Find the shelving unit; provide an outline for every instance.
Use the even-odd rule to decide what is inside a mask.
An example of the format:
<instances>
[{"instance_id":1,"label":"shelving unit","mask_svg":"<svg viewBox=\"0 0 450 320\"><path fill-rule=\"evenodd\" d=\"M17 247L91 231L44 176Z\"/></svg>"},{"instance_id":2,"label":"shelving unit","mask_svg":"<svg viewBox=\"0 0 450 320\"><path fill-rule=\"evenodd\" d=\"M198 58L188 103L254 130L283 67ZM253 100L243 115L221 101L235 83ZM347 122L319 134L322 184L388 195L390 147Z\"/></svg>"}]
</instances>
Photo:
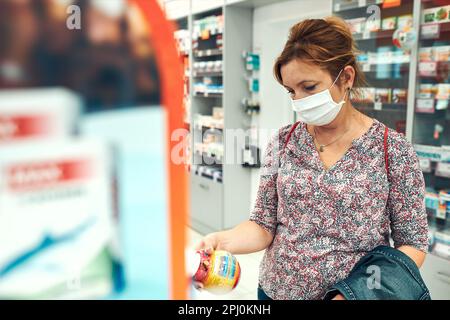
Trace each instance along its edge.
<instances>
[{"instance_id":1,"label":"shelving unit","mask_svg":"<svg viewBox=\"0 0 450 320\"><path fill-rule=\"evenodd\" d=\"M179 53L180 59L182 61L184 72L184 102L183 100L184 108L184 121L188 129L191 122L190 118L191 118L190 112L191 106L190 88L191 66L190 54L191 48L191 42L190 37L189 26L190 22L188 17L184 17L176 20L177 29L174 35L177 45Z\"/></svg>"},{"instance_id":2,"label":"shelving unit","mask_svg":"<svg viewBox=\"0 0 450 320\"><path fill-rule=\"evenodd\" d=\"M450 250L450 108L449 104L450 96L450 5L444 6L441 1L420 1L420 30L418 46L418 64L416 84L416 94L414 108L413 131L413 142L420 157L427 187L426 204L430 229L430 249L433 266L429 262L422 275L432 290L438 293L436 298L450 298L450 274L449 270ZM446 13L440 17L437 14L439 10Z\"/></svg>"},{"instance_id":3,"label":"shelving unit","mask_svg":"<svg viewBox=\"0 0 450 320\"><path fill-rule=\"evenodd\" d=\"M405 133L407 137L414 145L418 155L427 186L426 204L430 228L430 255L422 269L422 274L435 299L450 299L450 274L449 270L450 250L450 108L449 104L450 92L450 5L446 6L440 0L401 0L384 7L385 0L378 3L382 19L398 16L411 15L411 25L418 41L413 45L409 54L401 64L369 64L370 57L364 56L360 57L363 69L370 84L384 88L401 88L408 95L402 98L402 103L382 103L370 100L376 100L376 90L371 89L365 96L365 102L355 102L358 108L367 114L375 117L392 128ZM360 26L358 17L369 17L365 10L369 5L373 5L375 1L333 0L333 13L351 21L359 48L367 52L382 52L381 63L389 59L385 52L400 52L393 47L392 38L395 30L378 30L372 33L364 29L364 20ZM388 20L381 20L381 26L388 26Z\"/></svg>"},{"instance_id":4,"label":"shelving unit","mask_svg":"<svg viewBox=\"0 0 450 320\"><path fill-rule=\"evenodd\" d=\"M410 93L408 89L411 75L410 70L412 62L411 55L394 46L392 39L396 28L403 25L413 25L413 0L402 0L400 5L388 4L388 1L378 0L333 0L333 14L341 17L348 22L361 53L358 57L362 70L365 74L369 84L374 87L366 88L363 101L352 100L356 107L366 114L376 118L390 127L402 133L407 134L407 101ZM381 13L379 19L370 15L377 12Z\"/></svg>"},{"instance_id":5,"label":"shelving unit","mask_svg":"<svg viewBox=\"0 0 450 320\"><path fill-rule=\"evenodd\" d=\"M191 203L191 227L204 234L233 227L248 218L251 207L250 199L251 189L251 169L243 167L242 153L245 141L234 141L233 129L244 131L251 117L242 108L241 100L248 95L247 90L248 84L245 80L245 66L241 53L252 50L252 24L253 6L252 1L234 1L230 4L223 1L186 1L191 3L186 17L176 16L175 21L180 28L187 26L191 40L191 45L188 54L191 68L189 75L190 124L192 159L190 167Z\"/></svg>"}]
</instances>

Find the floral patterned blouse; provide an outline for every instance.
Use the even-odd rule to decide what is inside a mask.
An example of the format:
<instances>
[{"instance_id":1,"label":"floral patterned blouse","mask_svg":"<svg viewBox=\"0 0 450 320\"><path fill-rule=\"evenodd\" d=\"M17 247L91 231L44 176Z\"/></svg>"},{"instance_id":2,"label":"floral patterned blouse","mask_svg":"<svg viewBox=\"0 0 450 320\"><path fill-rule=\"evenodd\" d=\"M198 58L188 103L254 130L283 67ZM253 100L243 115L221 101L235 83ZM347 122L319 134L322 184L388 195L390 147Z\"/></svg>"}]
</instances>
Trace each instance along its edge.
<instances>
[{"instance_id":1,"label":"floral patterned blouse","mask_svg":"<svg viewBox=\"0 0 450 320\"><path fill-rule=\"evenodd\" d=\"M339 281L346 278L357 261L378 245L389 245L390 235L395 246L410 245L426 253L428 244L428 228L424 200L425 187L424 180L415 151L403 135L390 129L388 138L389 180L385 165L384 146L384 125L375 120L367 132L355 140L344 156L327 171L323 165L313 140L304 123L299 123L284 149L285 142L291 126L284 127L270 140L265 155L255 207L249 219L274 234L274 240L267 249L260 266L259 284L268 296L274 299L322 299L328 288Z\"/></svg>"}]
</instances>

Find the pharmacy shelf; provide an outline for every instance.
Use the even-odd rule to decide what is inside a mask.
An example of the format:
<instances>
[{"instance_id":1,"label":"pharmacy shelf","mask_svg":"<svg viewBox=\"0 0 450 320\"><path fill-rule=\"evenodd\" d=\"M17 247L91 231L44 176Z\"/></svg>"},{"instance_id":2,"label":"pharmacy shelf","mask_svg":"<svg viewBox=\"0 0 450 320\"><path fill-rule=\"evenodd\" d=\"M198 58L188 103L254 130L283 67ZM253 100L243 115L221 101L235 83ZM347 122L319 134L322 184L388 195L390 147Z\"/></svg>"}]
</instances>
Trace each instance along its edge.
<instances>
[{"instance_id":1,"label":"pharmacy shelf","mask_svg":"<svg viewBox=\"0 0 450 320\"><path fill-rule=\"evenodd\" d=\"M196 175L202 178L206 179L211 180L217 183L223 183L223 179L220 177L213 177L215 176L204 172L202 173L196 173Z\"/></svg>"},{"instance_id":2,"label":"pharmacy shelf","mask_svg":"<svg viewBox=\"0 0 450 320\"><path fill-rule=\"evenodd\" d=\"M195 153L200 156L207 158L206 163L210 163L216 165L222 165L223 160L223 156L217 155L216 155L213 153L207 152L203 152L199 150L195 150Z\"/></svg>"},{"instance_id":3,"label":"pharmacy shelf","mask_svg":"<svg viewBox=\"0 0 450 320\"><path fill-rule=\"evenodd\" d=\"M447 22L443 23L435 23L421 24L420 40L434 40L438 38L443 33L445 33L450 32L450 22Z\"/></svg>"},{"instance_id":4,"label":"pharmacy shelf","mask_svg":"<svg viewBox=\"0 0 450 320\"><path fill-rule=\"evenodd\" d=\"M223 55L223 50L221 49L210 49L206 50L194 50L193 53L194 57L197 58L210 57L214 57Z\"/></svg>"},{"instance_id":5,"label":"pharmacy shelf","mask_svg":"<svg viewBox=\"0 0 450 320\"><path fill-rule=\"evenodd\" d=\"M376 111L398 112L405 112L407 106L406 103L373 103L357 102L353 102L353 103L358 109Z\"/></svg>"},{"instance_id":6,"label":"pharmacy shelf","mask_svg":"<svg viewBox=\"0 0 450 320\"><path fill-rule=\"evenodd\" d=\"M192 75L193 73L193 77L221 77L223 76L223 72L221 71L199 71L193 70Z\"/></svg>"},{"instance_id":7,"label":"pharmacy shelf","mask_svg":"<svg viewBox=\"0 0 450 320\"><path fill-rule=\"evenodd\" d=\"M196 124L195 125L195 129L200 130L207 129L212 130L223 131L223 127L216 126L212 125Z\"/></svg>"},{"instance_id":8,"label":"pharmacy shelf","mask_svg":"<svg viewBox=\"0 0 450 320\"><path fill-rule=\"evenodd\" d=\"M223 35L223 31L218 29L214 30L209 30L209 35L208 39L203 39L201 34L193 34L192 37L193 40L201 41L205 40L209 40L209 37L214 37L219 35Z\"/></svg>"},{"instance_id":9,"label":"pharmacy shelf","mask_svg":"<svg viewBox=\"0 0 450 320\"><path fill-rule=\"evenodd\" d=\"M333 7L333 11L336 13L340 13L340 12L358 9L362 9L375 4L380 4L384 1L380 0L354 0L352 1L346 1L346 3L342 2L343 3L335 3Z\"/></svg>"},{"instance_id":10,"label":"pharmacy shelf","mask_svg":"<svg viewBox=\"0 0 450 320\"><path fill-rule=\"evenodd\" d=\"M201 92L197 92L192 96L196 97L205 98L221 98L223 97L223 93L215 93Z\"/></svg>"},{"instance_id":11,"label":"pharmacy shelf","mask_svg":"<svg viewBox=\"0 0 450 320\"><path fill-rule=\"evenodd\" d=\"M384 63L370 64L362 65L362 72L367 73L381 72L383 71L379 69L384 69L396 67L401 69L399 70L408 70L410 66L410 62L403 62L401 63Z\"/></svg>"},{"instance_id":12,"label":"pharmacy shelf","mask_svg":"<svg viewBox=\"0 0 450 320\"><path fill-rule=\"evenodd\" d=\"M439 76L442 76L441 73L446 72L448 73L450 70L450 61L421 61L419 62L418 71L418 76L422 78L431 78L431 79L435 78Z\"/></svg>"},{"instance_id":13,"label":"pharmacy shelf","mask_svg":"<svg viewBox=\"0 0 450 320\"><path fill-rule=\"evenodd\" d=\"M229 153L233 153L245 147L230 145L227 150L226 141L222 141L224 149L220 156L205 152L198 144L203 142L204 138L202 134L205 130L212 129L223 135L226 129L246 129L244 125L250 121L250 116L245 113L241 105L242 98L248 96L248 84L241 79L245 71L245 65L242 60L242 52L252 50L253 14L254 7L267 3L278 3L279 0L235 1L230 5L227 0L221 7L216 6L207 10L192 10L188 16L192 42L189 54L191 66L195 66L195 62L204 62L221 60L223 64L223 70L210 72L193 68L190 75L191 121L191 146L193 161L190 177L191 195L191 227L202 233L208 233L231 228L246 220L251 209L251 169L244 168L239 159L234 163L222 163ZM213 107L223 107L223 126L197 124L195 119L197 115L212 116ZM195 21L203 19L208 22L208 17L223 15L223 28L217 27L213 19L204 26ZM220 91L208 92L207 84L198 87L199 82L208 77L213 79L211 86L224 88ZM198 31L194 35L194 26L199 26ZM211 28L210 32L199 30ZM224 135L223 140L228 139ZM226 180L227 184L221 183Z\"/></svg>"},{"instance_id":14,"label":"pharmacy shelf","mask_svg":"<svg viewBox=\"0 0 450 320\"><path fill-rule=\"evenodd\" d=\"M353 36L354 40L359 41L366 40L385 39L391 39L393 35L394 31L395 30L382 30L380 31L363 33L359 33L353 34Z\"/></svg>"}]
</instances>

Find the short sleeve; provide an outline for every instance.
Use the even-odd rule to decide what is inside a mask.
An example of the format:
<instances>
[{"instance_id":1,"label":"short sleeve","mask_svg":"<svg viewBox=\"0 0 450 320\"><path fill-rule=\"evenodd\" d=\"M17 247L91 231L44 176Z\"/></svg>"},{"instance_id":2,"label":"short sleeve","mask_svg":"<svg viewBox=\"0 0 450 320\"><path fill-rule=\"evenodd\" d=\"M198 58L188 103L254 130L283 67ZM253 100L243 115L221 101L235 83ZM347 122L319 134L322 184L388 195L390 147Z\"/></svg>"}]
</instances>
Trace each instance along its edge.
<instances>
[{"instance_id":1,"label":"short sleeve","mask_svg":"<svg viewBox=\"0 0 450 320\"><path fill-rule=\"evenodd\" d=\"M391 235L396 248L403 245L410 246L427 253L428 243L428 226L427 217L424 200L425 192L425 184L423 174L420 168L418 158L411 144L400 134L394 132L389 140L389 169L390 191L388 202L388 211L390 215L391 229Z\"/></svg>"},{"instance_id":2,"label":"short sleeve","mask_svg":"<svg viewBox=\"0 0 450 320\"><path fill-rule=\"evenodd\" d=\"M275 233L277 222L278 196L277 193L277 182L279 159L281 142L284 135L283 133L287 128L282 128L279 132L271 137L267 146L263 160L263 164L261 168L260 179L257 195L254 207L250 215L250 220L255 222L266 230L273 234Z\"/></svg>"}]
</instances>

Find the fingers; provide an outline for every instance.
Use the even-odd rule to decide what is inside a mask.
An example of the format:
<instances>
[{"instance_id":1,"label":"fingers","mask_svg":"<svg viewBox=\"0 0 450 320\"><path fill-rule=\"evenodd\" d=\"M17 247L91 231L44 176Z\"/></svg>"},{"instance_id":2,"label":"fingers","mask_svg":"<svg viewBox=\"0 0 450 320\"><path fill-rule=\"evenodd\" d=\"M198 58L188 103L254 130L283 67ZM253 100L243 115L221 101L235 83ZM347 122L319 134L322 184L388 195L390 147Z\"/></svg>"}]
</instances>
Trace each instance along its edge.
<instances>
[{"instance_id":1,"label":"fingers","mask_svg":"<svg viewBox=\"0 0 450 320\"><path fill-rule=\"evenodd\" d=\"M210 255L214 252L215 248L216 245L214 241L207 236L207 237L203 238L194 248L196 251L203 250L209 255Z\"/></svg>"},{"instance_id":2,"label":"fingers","mask_svg":"<svg viewBox=\"0 0 450 320\"><path fill-rule=\"evenodd\" d=\"M196 251L204 249L205 245L205 243L203 239L199 242L198 242L194 249Z\"/></svg>"},{"instance_id":3,"label":"fingers","mask_svg":"<svg viewBox=\"0 0 450 320\"><path fill-rule=\"evenodd\" d=\"M214 248L211 246L209 246L205 248L205 250L206 254L210 255L214 252Z\"/></svg>"},{"instance_id":4,"label":"fingers","mask_svg":"<svg viewBox=\"0 0 450 320\"><path fill-rule=\"evenodd\" d=\"M204 289L204 285L202 283L195 281L193 281L193 284L194 288L200 291Z\"/></svg>"}]
</instances>

